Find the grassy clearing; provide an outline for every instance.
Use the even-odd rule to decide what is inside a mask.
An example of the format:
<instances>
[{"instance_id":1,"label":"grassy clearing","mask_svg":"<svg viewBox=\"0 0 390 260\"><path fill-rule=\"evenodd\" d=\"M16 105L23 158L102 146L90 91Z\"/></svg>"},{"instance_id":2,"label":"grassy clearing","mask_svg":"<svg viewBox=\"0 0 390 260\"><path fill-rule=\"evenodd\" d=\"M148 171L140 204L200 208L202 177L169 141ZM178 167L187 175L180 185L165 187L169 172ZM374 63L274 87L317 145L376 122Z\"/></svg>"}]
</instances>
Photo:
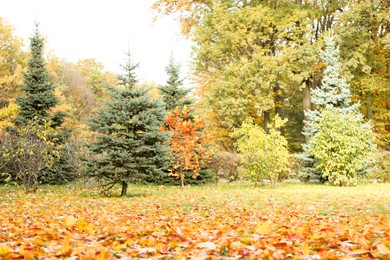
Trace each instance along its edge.
<instances>
[{"instance_id":1,"label":"grassy clearing","mask_svg":"<svg viewBox=\"0 0 390 260\"><path fill-rule=\"evenodd\" d=\"M225 184L185 188L158 186L130 186L129 196L125 198L111 197L102 197L96 189L84 189L74 186L44 187L35 194L26 194L20 189L0 187L0 245L0 254L4 259L23 256L53 258L74 256L86 259L100 259L128 257L174 258L198 257L205 258L236 257L259 258L290 258L305 259L350 257L355 258L390 258L390 184L374 184L345 188L318 185L284 184L275 189L265 188L255 188L251 185L239 184Z\"/></svg>"}]
</instances>

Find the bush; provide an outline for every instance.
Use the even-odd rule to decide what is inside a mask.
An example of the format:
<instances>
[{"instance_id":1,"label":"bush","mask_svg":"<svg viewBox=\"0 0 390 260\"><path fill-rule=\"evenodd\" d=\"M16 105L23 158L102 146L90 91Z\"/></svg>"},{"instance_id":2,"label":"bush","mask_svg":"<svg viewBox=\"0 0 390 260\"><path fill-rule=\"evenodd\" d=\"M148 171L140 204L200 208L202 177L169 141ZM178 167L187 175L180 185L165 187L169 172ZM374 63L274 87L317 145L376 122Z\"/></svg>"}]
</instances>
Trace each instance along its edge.
<instances>
[{"instance_id":1,"label":"bush","mask_svg":"<svg viewBox=\"0 0 390 260\"><path fill-rule=\"evenodd\" d=\"M322 111L322 118L315 124L318 131L311 140L311 144L309 148L309 152L314 158L314 167L321 172L322 178L331 183L339 186L352 185L356 184L358 178L365 174L369 163L368 159L373 147L373 135L370 127L362 124L357 115L352 113L342 114L332 109L326 109Z\"/></svg>"},{"instance_id":2,"label":"bush","mask_svg":"<svg viewBox=\"0 0 390 260\"><path fill-rule=\"evenodd\" d=\"M380 150L382 151L377 151L375 158L376 160L376 166L377 166L374 171L372 171L368 177L375 180L382 182L390 182L390 151Z\"/></svg>"},{"instance_id":3,"label":"bush","mask_svg":"<svg viewBox=\"0 0 390 260\"><path fill-rule=\"evenodd\" d=\"M239 175L238 171L240 164L240 157L237 153L229 152L217 152L214 156L210 165L211 168L220 178L225 179L231 182L235 181L239 179Z\"/></svg>"},{"instance_id":4,"label":"bush","mask_svg":"<svg viewBox=\"0 0 390 260\"><path fill-rule=\"evenodd\" d=\"M12 179L21 181L27 191L35 191L37 187L39 178L43 177L39 175L46 169L51 169L60 156L59 151L59 147L55 145L54 140L48 137L52 135L52 128L48 125L42 126L34 122L30 122L25 126L17 128L15 133L4 133L1 138L0 143L0 147L1 157L0 161L1 165L0 168L4 168L2 172L6 174L6 177L5 181L10 181ZM5 173L4 169L11 171L9 172ZM14 175L10 174L10 172L14 173Z\"/></svg>"},{"instance_id":5,"label":"bush","mask_svg":"<svg viewBox=\"0 0 390 260\"><path fill-rule=\"evenodd\" d=\"M240 170L244 177L250 180L257 182L263 181L266 178L270 180L273 187L275 187L276 182L286 177L290 170L289 165L289 160L288 143L284 136L283 137L278 129L284 125L287 120L282 120L280 117L276 116L273 123L269 125L269 134L266 134L264 130L259 125L254 125L251 119L245 120L241 128L237 129L233 132L232 137L238 138L235 144L242 158L242 166Z\"/></svg>"}]
</instances>

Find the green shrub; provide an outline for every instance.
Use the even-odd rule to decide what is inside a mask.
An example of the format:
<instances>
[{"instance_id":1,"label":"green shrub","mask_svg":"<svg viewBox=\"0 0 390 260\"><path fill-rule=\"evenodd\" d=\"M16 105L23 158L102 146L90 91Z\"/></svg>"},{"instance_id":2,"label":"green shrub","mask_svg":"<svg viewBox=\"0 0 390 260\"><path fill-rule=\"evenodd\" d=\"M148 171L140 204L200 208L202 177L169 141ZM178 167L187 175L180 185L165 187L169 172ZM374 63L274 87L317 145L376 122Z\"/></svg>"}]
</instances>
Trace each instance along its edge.
<instances>
[{"instance_id":1,"label":"green shrub","mask_svg":"<svg viewBox=\"0 0 390 260\"><path fill-rule=\"evenodd\" d=\"M242 166L240 170L244 178L257 182L263 181L265 179L269 179L273 187L274 187L277 181L286 177L290 170L289 161L288 143L284 136L283 137L278 129L284 125L287 120L282 120L280 117L276 116L273 123L269 125L269 134L266 134L264 130L260 126L254 125L252 120L248 119L244 121L241 128L237 129L233 132L232 137L237 138L235 145L242 158Z\"/></svg>"},{"instance_id":2,"label":"green shrub","mask_svg":"<svg viewBox=\"0 0 390 260\"><path fill-rule=\"evenodd\" d=\"M368 159L373 147L373 135L370 127L363 125L356 114L352 113L342 114L333 109L327 108L322 111L322 118L315 124L318 131L311 140L311 144L309 148L309 152L314 158L314 167L321 172L322 178L331 183L339 186L352 185L356 184L358 178L366 172L369 163Z\"/></svg>"},{"instance_id":3,"label":"green shrub","mask_svg":"<svg viewBox=\"0 0 390 260\"><path fill-rule=\"evenodd\" d=\"M390 182L390 151L387 151L383 150L381 151L377 151L376 154L376 167L374 171L372 171L368 177L375 180L382 182Z\"/></svg>"}]
</instances>

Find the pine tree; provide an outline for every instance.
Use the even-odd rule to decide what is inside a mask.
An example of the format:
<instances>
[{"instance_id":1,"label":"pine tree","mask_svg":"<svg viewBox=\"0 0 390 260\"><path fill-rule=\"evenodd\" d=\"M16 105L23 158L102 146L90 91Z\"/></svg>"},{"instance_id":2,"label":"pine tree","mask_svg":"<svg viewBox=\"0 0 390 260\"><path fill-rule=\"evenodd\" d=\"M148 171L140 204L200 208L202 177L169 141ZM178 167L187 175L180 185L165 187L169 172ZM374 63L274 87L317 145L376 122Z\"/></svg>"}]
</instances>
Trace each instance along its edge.
<instances>
[{"instance_id":1,"label":"pine tree","mask_svg":"<svg viewBox=\"0 0 390 260\"><path fill-rule=\"evenodd\" d=\"M49 76L43 55L44 49L44 38L39 34L38 25L36 25L35 31L31 39L30 47L31 53L31 58L29 59L27 72L23 74L24 80L24 84L20 87L24 95L17 98L16 101L20 108L19 116L15 120L16 125L25 125L29 121L36 121L42 125L46 122L51 122L52 128L62 124L64 118L64 114L58 113L52 116L49 111L59 103L54 93L54 85L49 80Z\"/></svg>"},{"instance_id":2,"label":"pine tree","mask_svg":"<svg viewBox=\"0 0 390 260\"><path fill-rule=\"evenodd\" d=\"M23 133L17 133L22 129L29 129L34 126L38 129L48 127L51 129L46 129L47 133L40 134L48 134L45 141L54 143L54 147L51 156L57 157L53 165L44 167L37 174L37 179L39 183L52 183L59 184L73 179L72 170L67 152L64 145L70 133L70 129L58 129L64 121L65 113L61 111L54 113L53 108L58 104L58 100L54 93L55 87L50 81L49 76L44 57L44 39L39 32L38 28L38 24L36 24L35 30L30 40L30 47L31 55L28 63L27 70L23 75L23 83L20 87L22 95L16 98L16 103L19 107L19 113L13 120L14 126L7 129L21 139Z\"/></svg>"},{"instance_id":3,"label":"pine tree","mask_svg":"<svg viewBox=\"0 0 390 260\"><path fill-rule=\"evenodd\" d=\"M91 176L103 180L107 190L119 183L122 187L121 196L125 196L127 192L128 183L137 183L149 181L162 175L169 161L166 155L169 149L165 142L168 138L167 134L160 131L161 126L164 118L164 107L157 101L151 100L147 95L148 89L135 88L136 79L134 71L138 65L132 63L130 54L128 54L125 65L123 66L124 74L118 76L119 84L118 89L112 89L111 101L108 101L105 108L97 113L90 123L90 129L96 132L96 141L89 145L89 150L93 158L86 162Z\"/></svg>"},{"instance_id":4,"label":"pine tree","mask_svg":"<svg viewBox=\"0 0 390 260\"><path fill-rule=\"evenodd\" d=\"M351 96L350 87L342 76L340 75L339 48L335 46L334 38L330 36L325 38L325 51L322 52L322 59L326 66L320 88L312 89L311 96L311 101L319 109L315 110L308 110L304 112L307 117L307 124L304 132L305 136L312 136L317 132L313 124L318 121L320 117L320 110L326 107L333 108L340 113L344 114L357 111L359 107L359 103L353 104L351 106Z\"/></svg>"},{"instance_id":5,"label":"pine tree","mask_svg":"<svg viewBox=\"0 0 390 260\"><path fill-rule=\"evenodd\" d=\"M168 81L167 79L166 85L160 87L159 89L164 103L167 111L173 111L177 107L182 110L183 106L191 104L191 102L186 97L190 90L182 88L183 83L184 79L180 79L180 65L176 63L173 58L170 58L169 64L166 68L166 72L168 76Z\"/></svg>"},{"instance_id":6,"label":"pine tree","mask_svg":"<svg viewBox=\"0 0 390 260\"><path fill-rule=\"evenodd\" d=\"M333 36L327 36L325 39L325 51L322 52L322 59L326 66L320 87L312 90L311 95L312 103L316 106L316 110L309 110L305 111L306 120L305 123L304 135L310 139L309 143L302 146L304 151L299 157L302 163L302 171L299 177L306 180L311 179L316 179L322 181L327 181L322 172L317 168L315 166L317 158L316 158L311 154L312 146L313 146L312 139L318 132L317 126L323 118L322 112L326 110L330 110L339 115L345 116L353 114L354 118L360 124L362 128L370 128L369 124L362 124L363 117L358 111L359 103L351 104L351 94L349 85L340 74L339 49L336 45Z\"/></svg>"}]
</instances>

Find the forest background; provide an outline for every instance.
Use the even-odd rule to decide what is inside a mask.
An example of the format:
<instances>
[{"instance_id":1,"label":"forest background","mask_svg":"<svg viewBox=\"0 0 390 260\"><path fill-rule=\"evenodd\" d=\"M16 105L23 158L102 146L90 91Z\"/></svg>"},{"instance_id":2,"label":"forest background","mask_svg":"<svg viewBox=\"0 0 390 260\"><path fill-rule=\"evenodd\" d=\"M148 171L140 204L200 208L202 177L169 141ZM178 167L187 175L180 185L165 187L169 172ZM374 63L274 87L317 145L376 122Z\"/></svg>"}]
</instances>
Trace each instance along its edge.
<instances>
[{"instance_id":1,"label":"forest background","mask_svg":"<svg viewBox=\"0 0 390 260\"><path fill-rule=\"evenodd\" d=\"M339 50L340 75L350 86L352 102L360 104L359 111L372 125L377 146L375 153L377 171L370 177L384 181L389 180L388 172L390 129L390 38L389 33L390 21L389 2L377 0L313 1L195 1L183 0L175 2L160 0L153 5L157 18L162 15L173 15L180 22L183 35L193 42L193 60L190 78L195 86L190 95L182 96L182 100L190 100L191 113L199 115L206 126L212 143L207 145L214 155L207 166L185 161L176 165L175 170L165 171L167 180L169 175L183 180L185 174L198 176L199 183L216 175L232 181L249 175L242 174L242 162L234 131L242 126L246 118L251 118L254 125L261 126L265 133L270 133L269 125L276 118L288 119L285 124L277 127L281 135L287 140L289 153L294 154L302 153L302 144L309 143L310 139L302 134L305 124L305 110L317 108L312 102L312 91L321 86L326 66L320 52L325 49L324 37L331 34ZM48 170L38 178L40 183L61 183L85 178L84 159L90 156L84 144L96 140L96 134L88 127L88 123L105 104L112 99L111 88L120 85L117 75L105 70L104 65L95 59L84 59L74 63L57 57L51 53L45 53L45 66L58 103L47 111L51 115L61 112L67 115L58 130L66 132L71 129L62 145L60 154L56 155L56 161L66 157L66 163L57 163L64 167ZM1 19L0 78L0 127L4 138L7 127L13 127L20 111L15 98L24 93L20 86L25 84L31 53L23 47L25 43L15 34L13 26ZM173 59L167 62L167 74L174 82L168 82L164 85L134 83L135 88L150 88L148 95L153 99L164 99L161 89L172 84L180 90L182 85L179 66ZM2 182L18 182L18 174L10 169L8 161L3 168ZM297 178L299 170L293 169L279 178ZM296 165L295 156L288 155L290 165ZM165 113L174 111L171 106ZM181 167L180 174L174 172ZM155 178L152 182L162 183ZM188 116L188 120L195 120ZM261 178L268 178L267 174Z\"/></svg>"}]
</instances>

